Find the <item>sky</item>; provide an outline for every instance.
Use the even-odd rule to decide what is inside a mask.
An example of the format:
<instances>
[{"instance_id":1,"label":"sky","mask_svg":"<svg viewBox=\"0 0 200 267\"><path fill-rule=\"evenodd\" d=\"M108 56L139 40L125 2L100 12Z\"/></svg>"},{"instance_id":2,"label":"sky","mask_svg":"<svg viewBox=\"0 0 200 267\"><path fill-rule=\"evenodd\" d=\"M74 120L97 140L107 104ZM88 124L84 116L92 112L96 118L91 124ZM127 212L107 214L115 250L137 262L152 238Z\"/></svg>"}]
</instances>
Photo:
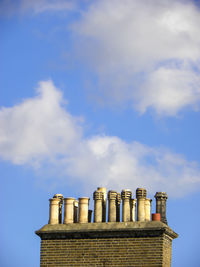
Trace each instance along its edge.
<instances>
[{"instance_id":1,"label":"sky","mask_svg":"<svg viewBox=\"0 0 200 267\"><path fill-rule=\"evenodd\" d=\"M167 217L169 226L179 234L179 238L173 241L172 254L172 267L200 266L198 237L200 233L199 227L200 177L200 10L200 2L191 0L93 0L15 0L0 0L0 169L1 191L0 266L5 267L39 267L40 249L40 238L33 233L47 223L49 214L49 200L56 192L68 197L90 196L90 205L93 205L92 194L99 185L119 192L125 188L131 188L134 198L136 187L146 187L149 197L153 198L152 213L156 212L154 195L158 191L168 192Z\"/></svg>"}]
</instances>

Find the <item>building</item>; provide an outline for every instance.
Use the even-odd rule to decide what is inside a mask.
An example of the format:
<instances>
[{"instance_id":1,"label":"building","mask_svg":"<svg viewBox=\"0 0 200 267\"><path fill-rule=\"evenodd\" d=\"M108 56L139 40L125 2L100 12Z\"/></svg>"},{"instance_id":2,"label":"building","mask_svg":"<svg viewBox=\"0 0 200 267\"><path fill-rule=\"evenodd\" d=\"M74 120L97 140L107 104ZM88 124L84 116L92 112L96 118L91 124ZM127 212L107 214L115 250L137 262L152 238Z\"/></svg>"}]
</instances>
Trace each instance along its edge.
<instances>
[{"instance_id":1,"label":"building","mask_svg":"<svg viewBox=\"0 0 200 267\"><path fill-rule=\"evenodd\" d=\"M167 267L171 266L171 256L172 240L179 236L167 225L166 210L167 193L163 192L157 192L155 196L156 200L156 213L151 214L151 199L147 198L147 193L145 189L139 187L136 191L136 199L132 199L132 193L129 189L122 190L121 194L115 191L109 190L107 195L106 188L100 187L93 193L94 205L94 209L93 222L91 222L92 214L92 210L89 210L89 198L83 197L77 200L71 197L65 198L60 194L56 194L50 201L49 223L35 233L41 238L41 253L40 266L43 267L51 266L55 267L68 266L89 266L124 266L131 267L137 266L144 267L159 266ZM62 223L62 211L64 203L64 214Z\"/></svg>"}]
</instances>

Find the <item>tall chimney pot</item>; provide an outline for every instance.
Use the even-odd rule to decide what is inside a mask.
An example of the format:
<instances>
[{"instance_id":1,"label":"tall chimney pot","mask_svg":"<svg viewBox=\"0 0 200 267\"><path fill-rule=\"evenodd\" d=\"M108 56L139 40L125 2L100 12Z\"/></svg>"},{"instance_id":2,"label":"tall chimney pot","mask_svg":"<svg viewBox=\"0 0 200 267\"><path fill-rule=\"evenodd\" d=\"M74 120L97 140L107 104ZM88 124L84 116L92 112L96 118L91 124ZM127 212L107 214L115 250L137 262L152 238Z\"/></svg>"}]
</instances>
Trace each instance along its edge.
<instances>
[{"instance_id":1,"label":"tall chimney pot","mask_svg":"<svg viewBox=\"0 0 200 267\"><path fill-rule=\"evenodd\" d=\"M156 199L156 213L160 213L161 215L161 221L166 224L167 224L166 211L166 202L168 197L166 192L156 192L155 196L154 196Z\"/></svg>"},{"instance_id":2,"label":"tall chimney pot","mask_svg":"<svg viewBox=\"0 0 200 267\"><path fill-rule=\"evenodd\" d=\"M62 212L63 200L64 198L62 194L56 194L52 197L55 198L56 198L60 199L59 206L59 224L63 223L62 222Z\"/></svg>"},{"instance_id":3,"label":"tall chimney pot","mask_svg":"<svg viewBox=\"0 0 200 267\"><path fill-rule=\"evenodd\" d=\"M97 190L103 193L102 206L102 222L106 222L106 218L107 202L107 189L104 187L98 187Z\"/></svg>"},{"instance_id":4,"label":"tall chimney pot","mask_svg":"<svg viewBox=\"0 0 200 267\"><path fill-rule=\"evenodd\" d=\"M145 201L147 193L146 189L142 188L137 188L136 192L137 202L137 220L140 221L145 221Z\"/></svg>"},{"instance_id":5,"label":"tall chimney pot","mask_svg":"<svg viewBox=\"0 0 200 267\"><path fill-rule=\"evenodd\" d=\"M103 194L102 192L98 190L93 193L94 205L94 222L97 223L102 222L102 217L103 207L102 209L103 201Z\"/></svg>"},{"instance_id":6,"label":"tall chimney pot","mask_svg":"<svg viewBox=\"0 0 200 267\"><path fill-rule=\"evenodd\" d=\"M125 222L129 222L131 219L131 205L130 200L131 202L132 192L128 189L123 189L121 193L122 203L122 221Z\"/></svg>"},{"instance_id":7,"label":"tall chimney pot","mask_svg":"<svg viewBox=\"0 0 200 267\"><path fill-rule=\"evenodd\" d=\"M108 215L108 221L111 222L116 222L116 206L117 192L113 190L110 190L108 193L109 206Z\"/></svg>"},{"instance_id":8,"label":"tall chimney pot","mask_svg":"<svg viewBox=\"0 0 200 267\"><path fill-rule=\"evenodd\" d=\"M146 198L145 201L145 221L151 221L151 205L152 199L148 198Z\"/></svg>"},{"instance_id":9,"label":"tall chimney pot","mask_svg":"<svg viewBox=\"0 0 200 267\"><path fill-rule=\"evenodd\" d=\"M89 200L91 200L87 197L81 197L83 198L79 198L79 223L88 223L88 216L89 204Z\"/></svg>"},{"instance_id":10,"label":"tall chimney pot","mask_svg":"<svg viewBox=\"0 0 200 267\"><path fill-rule=\"evenodd\" d=\"M69 198L64 198L64 217L63 224L73 223L74 221L74 206L75 198L71 197L67 197Z\"/></svg>"},{"instance_id":11,"label":"tall chimney pot","mask_svg":"<svg viewBox=\"0 0 200 267\"><path fill-rule=\"evenodd\" d=\"M52 224L59 224L59 207L60 199L58 198L52 198L50 199L49 200L49 222L47 223Z\"/></svg>"}]
</instances>

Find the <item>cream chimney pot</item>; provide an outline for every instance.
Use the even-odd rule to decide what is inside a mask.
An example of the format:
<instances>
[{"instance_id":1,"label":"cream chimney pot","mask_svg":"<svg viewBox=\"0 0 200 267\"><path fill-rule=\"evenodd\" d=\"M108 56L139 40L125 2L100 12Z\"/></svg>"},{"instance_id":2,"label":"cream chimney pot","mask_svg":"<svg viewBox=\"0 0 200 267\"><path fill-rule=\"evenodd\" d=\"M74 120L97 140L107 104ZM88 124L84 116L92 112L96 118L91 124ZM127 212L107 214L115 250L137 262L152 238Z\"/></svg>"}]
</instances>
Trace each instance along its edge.
<instances>
[{"instance_id":1,"label":"cream chimney pot","mask_svg":"<svg viewBox=\"0 0 200 267\"><path fill-rule=\"evenodd\" d=\"M62 222L62 212L63 200L64 198L62 194L56 194L52 197L55 198L56 198L60 199L59 206L59 224L63 223Z\"/></svg>"},{"instance_id":2,"label":"cream chimney pot","mask_svg":"<svg viewBox=\"0 0 200 267\"><path fill-rule=\"evenodd\" d=\"M107 189L104 187L98 187L97 190L103 193L102 208L102 222L106 222L106 218L107 202Z\"/></svg>"},{"instance_id":3,"label":"cream chimney pot","mask_svg":"<svg viewBox=\"0 0 200 267\"><path fill-rule=\"evenodd\" d=\"M73 223L74 221L74 206L75 198L69 197L68 198L64 198L64 217L63 224Z\"/></svg>"},{"instance_id":4,"label":"cream chimney pot","mask_svg":"<svg viewBox=\"0 0 200 267\"><path fill-rule=\"evenodd\" d=\"M146 196L147 194L146 189L142 188L137 188L136 192L137 202L137 220L140 221L145 221L145 202Z\"/></svg>"},{"instance_id":5,"label":"cream chimney pot","mask_svg":"<svg viewBox=\"0 0 200 267\"><path fill-rule=\"evenodd\" d=\"M116 222L116 202L117 192L112 190L111 189L108 193L109 206L108 215L108 221L111 222Z\"/></svg>"},{"instance_id":6,"label":"cream chimney pot","mask_svg":"<svg viewBox=\"0 0 200 267\"><path fill-rule=\"evenodd\" d=\"M103 207L102 209L103 203L103 194L102 192L97 190L93 193L94 205L94 222L97 223L102 222L102 217Z\"/></svg>"},{"instance_id":7,"label":"cream chimney pot","mask_svg":"<svg viewBox=\"0 0 200 267\"><path fill-rule=\"evenodd\" d=\"M88 223L88 218L89 204L89 200L91 200L87 197L81 197L83 198L79 198L79 223Z\"/></svg>"},{"instance_id":8,"label":"cream chimney pot","mask_svg":"<svg viewBox=\"0 0 200 267\"><path fill-rule=\"evenodd\" d=\"M151 221L151 204L152 200L150 198L146 198L145 203L145 221Z\"/></svg>"},{"instance_id":9,"label":"cream chimney pot","mask_svg":"<svg viewBox=\"0 0 200 267\"><path fill-rule=\"evenodd\" d=\"M60 199L58 198L53 198L48 200L50 201L49 205L49 222L47 223L52 224L59 224L59 205Z\"/></svg>"},{"instance_id":10,"label":"cream chimney pot","mask_svg":"<svg viewBox=\"0 0 200 267\"><path fill-rule=\"evenodd\" d=\"M129 222L131 219L131 208L130 204L131 205L130 201L132 196L132 192L128 189L123 189L121 193L122 203L122 221L125 222Z\"/></svg>"}]
</instances>

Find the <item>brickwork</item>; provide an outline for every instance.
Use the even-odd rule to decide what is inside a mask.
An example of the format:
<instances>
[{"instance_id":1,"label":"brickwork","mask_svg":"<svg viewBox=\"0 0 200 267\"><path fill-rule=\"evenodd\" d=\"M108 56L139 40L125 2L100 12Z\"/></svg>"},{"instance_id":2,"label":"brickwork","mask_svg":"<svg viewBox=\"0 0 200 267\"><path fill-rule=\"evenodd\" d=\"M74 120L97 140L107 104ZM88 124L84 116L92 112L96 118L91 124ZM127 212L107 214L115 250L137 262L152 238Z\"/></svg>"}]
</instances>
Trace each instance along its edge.
<instances>
[{"instance_id":1,"label":"brickwork","mask_svg":"<svg viewBox=\"0 0 200 267\"><path fill-rule=\"evenodd\" d=\"M172 239L166 235L164 235L163 240L163 261L164 265L162 266L170 266L171 262L171 257Z\"/></svg>"},{"instance_id":2,"label":"brickwork","mask_svg":"<svg viewBox=\"0 0 200 267\"><path fill-rule=\"evenodd\" d=\"M41 267L54 266L54 267L67 266L75 266L79 267L88 266L128 266L126 267L135 266L147 267L156 266L170 266L169 257L164 257L164 247L166 253L166 245L163 246L163 240L165 242L162 237L154 237L150 238L124 238L90 239L81 239L73 240L75 239L61 240L41 240Z\"/></svg>"},{"instance_id":3,"label":"brickwork","mask_svg":"<svg viewBox=\"0 0 200 267\"><path fill-rule=\"evenodd\" d=\"M135 267L133 266L148 267L154 266L161 267L171 267L171 251L172 239L177 237L177 234L172 231L168 226L160 222L155 222L129 223L91 224L84 225L76 224L78 225L71 224L67 225L53 226L46 225L43 228L36 232L41 238L41 267L46 267L50 266L55 267L74 266L79 267L90 266L94 266L98 267L103 266L120 266Z\"/></svg>"}]
</instances>

